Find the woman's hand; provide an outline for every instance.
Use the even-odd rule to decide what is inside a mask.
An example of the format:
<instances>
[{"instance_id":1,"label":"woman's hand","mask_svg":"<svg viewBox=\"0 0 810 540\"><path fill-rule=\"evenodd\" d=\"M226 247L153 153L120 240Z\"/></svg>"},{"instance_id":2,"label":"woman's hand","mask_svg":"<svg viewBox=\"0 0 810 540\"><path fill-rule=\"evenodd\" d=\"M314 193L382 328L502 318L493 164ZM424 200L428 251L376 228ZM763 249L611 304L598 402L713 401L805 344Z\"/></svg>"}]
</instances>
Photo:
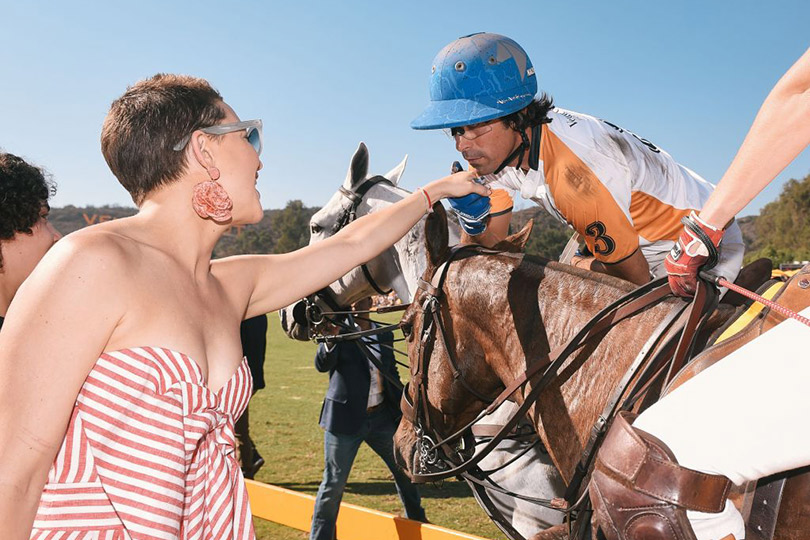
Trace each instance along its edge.
<instances>
[{"instance_id":1,"label":"woman's hand","mask_svg":"<svg viewBox=\"0 0 810 540\"><path fill-rule=\"evenodd\" d=\"M442 198L451 197L460 197L472 193L476 193L483 196L487 196L491 194L491 189L474 181L476 177L474 173L467 171L462 171L431 182L422 188L430 195L430 200L434 203Z\"/></svg>"}]
</instances>

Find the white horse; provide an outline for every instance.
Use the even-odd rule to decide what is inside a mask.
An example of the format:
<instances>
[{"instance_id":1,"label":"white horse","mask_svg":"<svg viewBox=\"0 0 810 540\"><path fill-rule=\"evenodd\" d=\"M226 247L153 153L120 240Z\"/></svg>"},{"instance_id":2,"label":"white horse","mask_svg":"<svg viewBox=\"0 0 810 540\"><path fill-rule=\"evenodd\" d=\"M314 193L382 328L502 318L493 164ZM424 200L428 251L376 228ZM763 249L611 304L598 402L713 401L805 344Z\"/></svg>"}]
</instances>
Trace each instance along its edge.
<instances>
[{"instance_id":1,"label":"white horse","mask_svg":"<svg viewBox=\"0 0 810 540\"><path fill-rule=\"evenodd\" d=\"M392 288L403 303L410 302L416 290L418 278L424 274L427 260L423 219L393 246L366 264L366 271L357 267L330 285L327 290L337 305L347 307L355 301ZM383 176L384 180L368 174L369 157L367 147L361 142L353 155L345 181L323 208L314 214L310 222L310 244L321 241L337 232L350 218L353 210L358 217L374 212L402 199L410 193L397 185L404 171L407 160L407 155L400 164ZM481 470L493 470L511 461L507 467L491 475L491 479L506 490L539 498L560 497L564 490L564 486L548 455L537 445L516 459L526 448L526 443L504 440L492 453L479 463ZM470 483L478 503L491 516L500 513L502 519L493 521L513 540L528 538L538 531L563 521L561 513L488 489L484 490ZM310 338L306 317L302 317L303 302L279 310L282 327L290 338L306 341ZM496 413L481 422L491 424L507 420L514 405L507 401ZM450 224L450 244L459 243L459 230L457 224ZM323 311L331 311L330 306L321 305Z\"/></svg>"},{"instance_id":2,"label":"white horse","mask_svg":"<svg viewBox=\"0 0 810 540\"><path fill-rule=\"evenodd\" d=\"M393 246L365 264L366 271L360 265L330 285L327 289L337 305L347 307L357 300L393 289L404 304L410 301L416 289L417 279L423 274L426 266L423 219ZM368 175L369 157L367 146L361 141L351 160L347 175L342 185L322 208L312 216L310 223L310 245L321 241L337 232L353 208L358 218L399 201L411 193L397 185L405 169L407 156L394 168L381 178ZM280 310L281 326L290 338L306 341L310 337L306 322L299 314L303 304L299 303ZM449 231L452 244L460 238L457 226L451 225ZM358 197L358 193L368 182L372 182L367 191ZM330 311L330 307L321 305L323 311Z\"/></svg>"}]
</instances>

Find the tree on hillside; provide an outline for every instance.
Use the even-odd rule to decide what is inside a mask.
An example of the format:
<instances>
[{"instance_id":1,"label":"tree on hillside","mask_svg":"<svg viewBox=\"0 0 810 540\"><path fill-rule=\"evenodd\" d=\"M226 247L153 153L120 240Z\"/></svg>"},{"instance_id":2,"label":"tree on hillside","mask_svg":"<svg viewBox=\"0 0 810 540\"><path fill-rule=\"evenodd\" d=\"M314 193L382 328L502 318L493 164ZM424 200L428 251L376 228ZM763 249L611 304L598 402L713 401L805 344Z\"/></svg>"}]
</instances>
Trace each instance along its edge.
<instances>
[{"instance_id":1,"label":"tree on hillside","mask_svg":"<svg viewBox=\"0 0 810 540\"><path fill-rule=\"evenodd\" d=\"M235 238L234 247L234 252L242 254L247 253L256 254L269 253L273 253L273 242L272 233L269 227L263 222L257 226L247 227Z\"/></svg>"},{"instance_id":2,"label":"tree on hillside","mask_svg":"<svg viewBox=\"0 0 810 540\"><path fill-rule=\"evenodd\" d=\"M797 261L810 260L810 174L802 180L791 179L784 186L779 198L763 207L755 223L756 237L746 256L746 263L761 257L770 257L775 264Z\"/></svg>"},{"instance_id":3,"label":"tree on hillside","mask_svg":"<svg viewBox=\"0 0 810 540\"><path fill-rule=\"evenodd\" d=\"M288 202L285 208L277 215L273 217L271 224L271 229L275 232L278 239L273 249L273 253L286 253L300 248L308 244L309 238L309 220L315 209L305 208L301 200L294 200Z\"/></svg>"},{"instance_id":4,"label":"tree on hillside","mask_svg":"<svg viewBox=\"0 0 810 540\"><path fill-rule=\"evenodd\" d=\"M538 255L551 259L555 259L559 257L573 232L572 230L555 219L542 208L531 207L514 213L511 221L510 232L514 233L521 229L529 219L533 219L534 223L533 229L525 250L526 254Z\"/></svg>"}]
</instances>

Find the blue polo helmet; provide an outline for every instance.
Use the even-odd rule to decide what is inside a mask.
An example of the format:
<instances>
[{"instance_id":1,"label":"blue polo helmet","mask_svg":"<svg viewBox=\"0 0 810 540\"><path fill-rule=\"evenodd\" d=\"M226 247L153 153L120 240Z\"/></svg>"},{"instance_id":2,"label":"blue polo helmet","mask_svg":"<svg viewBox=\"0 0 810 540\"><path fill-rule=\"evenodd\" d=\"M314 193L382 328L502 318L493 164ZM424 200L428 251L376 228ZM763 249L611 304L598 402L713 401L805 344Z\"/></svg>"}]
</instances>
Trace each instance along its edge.
<instances>
[{"instance_id":1,"label":"blue polo helmet","mask_svg":"<svg viewBox=\"0 0 810 540\"><path fill-rule=\"evenodd\" d=\"M521 46L511 39L495 33L476 33L457 39L442 49L433 60L430 84L430 105L410 124L413 129L432 129L449 128L474 124L505 116L520 110L530 104L538 90L535 71L527 54Z\"/></svg>"}]
</instances>

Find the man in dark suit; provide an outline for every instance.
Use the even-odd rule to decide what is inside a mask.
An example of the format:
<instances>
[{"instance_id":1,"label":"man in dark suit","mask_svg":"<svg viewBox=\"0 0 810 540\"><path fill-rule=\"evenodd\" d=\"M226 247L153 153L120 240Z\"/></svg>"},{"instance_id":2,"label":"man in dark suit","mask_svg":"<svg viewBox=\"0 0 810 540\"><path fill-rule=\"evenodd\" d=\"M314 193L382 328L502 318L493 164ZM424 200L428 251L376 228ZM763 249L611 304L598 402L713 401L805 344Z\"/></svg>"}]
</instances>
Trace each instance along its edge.
<instances>
[{"instance_id":1,"label":"man in dark suit","mask_svg":"<svg viewBox=\"0 0 810 540\"><path fill-rule=\"evenodd\" d=\"M265 388L263 369L266 353L268 321L267 316L263 314L242 321L240 328L240 334L243 353L247 360L253 381L253 395L259 390ZM258 470L264 465L265 461L258 451L250 435L249 428L249 405L241 417L235 421L234 430L237 441L237 448L238 458L244 477L248 479L253 479Z\"/></svg>"},{"instance_id":2,"label":"man in dark suit","mask_svg":"<svg viewBox=\"0 0 810 540\"><path fill-rule=\"evenodd\" d=\"M341 341L328 345L320 344L315 359L315 367L321 372L329 372L330 378L329 387L321 410L320 425L325 429L324 444L325 470L316 499L309 540L332 540L335 535L335 528L339 507L351 467L361 443L366 442L384 461L394 476L396 487L408 518L427 522L417 489L394 462L393 439L401 414L399 408L401 385L392 353L393 336L392 332L385 332L371 338L362 338L363 345L381 364L385 373L381 373L363 352L357 341ZM372 306L369 298L353 304L355 310L367 310ZM367 321L358 319L355 324L359 330L369 330L373 325Z\"/></svg>"}]
</instances>

